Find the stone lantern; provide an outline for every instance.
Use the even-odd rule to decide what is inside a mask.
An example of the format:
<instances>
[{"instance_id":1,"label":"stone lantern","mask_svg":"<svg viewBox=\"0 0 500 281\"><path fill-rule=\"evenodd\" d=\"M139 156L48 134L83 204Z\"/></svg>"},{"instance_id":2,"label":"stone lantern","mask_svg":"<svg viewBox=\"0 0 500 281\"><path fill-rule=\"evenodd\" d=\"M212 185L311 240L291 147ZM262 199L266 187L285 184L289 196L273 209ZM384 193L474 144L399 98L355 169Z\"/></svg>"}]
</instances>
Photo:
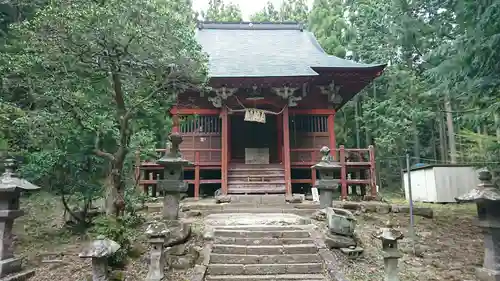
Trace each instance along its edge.
<instances>
[{"instance_id":1,"label":"stone lantern","mask_svg":"<svg viewBox=\"0 0 500 281\"><path fill-rule=\"evenodd\" d=\"M87 244L79 255L80 258L87 258L91 259L92 265L92 281L109 281L108 262L108 258L114 254L120 249L120 245L116 242L112 240L108 239L104 236L100 235L97 239Z\"/></svg>"},{"instance_id":2,"label":"stone lantern","mask_svg":"<svg viewBox=\"0 0 500 281\"><path fill-rule=\"evenodd\" d=\"M382 240L382 248L384 261L385 273L385 281L399 281L398 272L398 259L402 257L401 253L398 249L397 241L403 238L403 233L393 228L392 224L389 222L387 222L386 227L380 229L380 230L373 234L373 237Z\"/></svg>"},{"instance_id":3,"label":"stone lantern","mask_svg":"<svg viewBox=\"0 0 500 281\"><path fill-rule=\"evenodd\" d=\"M164 167L163 178L157 182L160 190L162 190L164 195L162 215L164 220L177 220L178 218L180 198L180 194L186 192L189 186L184 181L184 167L194 165L187 160L183 159L180 153L179 146L182 142L182 136L178 133L173 133L169 136L170 144L170 150L156 162L158 164Z\"/></svg>"},{"instance_id":4,"label":"stone lantern","mask_svg":"<svg viewBox=\"0 0 500 281\"><path fill-rule=\"evenodd\" d=\"M19 209L20 205L20 196L22 190L36 190L41 188L23 179L18 178L15 172L15 163L13 159L7 159L5 165L5 171L0 178L0 280L11 274L17 277L26 279L34 275L34 270L26 271L22 271L22 259L14 257L13 246L13 237L12 230L15 219L23 215L23 211Z\"/></svg>"},{"instance_id":5,"label":"stone lantern","mask_svg":"<svg viewBox=\"0 0 500 281\"><path fill-rule=\"evenodd\" d=\"M500 281L500 193L497 186L492 183L492 174L486 169L479 172L479 176L480 184L474 189L468 193L454 199L459 202L475 202L477 206L478 222L478 226L483 229L485 250L484 255L483 268L476 268L476 274L479 280L484 281Z\"/></svg>"},{"instance_id":6,"label":"stone lantern","mask_svg":"<svg viewBox=\"0 0 500 281\"><path fill-rule=\"evenodd\" d=\"M338 179L334 179L334 173L341 170L341 165L333 159L333 158L330 154L331 150L327 146L323 146L320 151L322 157L319 163L311 167L312 168L318 170L320 175L320 179L315 184L318 189L320 197L320 208L332 207L334 191L338 189L339 181Z\"/></svg>"},{"instance_id":7,"label":"stone lantern","mask_svg":"<svg viewBox=\"0 0 500 281\"><path fill-rule=\"evenodd\" d=\"M164 222L153 222L147 227L146 234L149 238L149 242L151 247L150 252L150 263L146 281L161 281L164 277L164 269L165 263L164 244L166 239L170 236L170 232Z\"/></svg>"}]
</instances>

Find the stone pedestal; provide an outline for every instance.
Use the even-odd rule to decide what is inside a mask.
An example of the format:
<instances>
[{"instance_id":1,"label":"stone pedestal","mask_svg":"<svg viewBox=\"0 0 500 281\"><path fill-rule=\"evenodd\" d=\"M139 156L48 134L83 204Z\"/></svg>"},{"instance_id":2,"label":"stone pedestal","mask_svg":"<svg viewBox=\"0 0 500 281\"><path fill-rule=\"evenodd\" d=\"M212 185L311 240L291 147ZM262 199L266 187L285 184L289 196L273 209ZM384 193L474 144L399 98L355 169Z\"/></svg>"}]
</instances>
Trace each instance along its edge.
<instances>
[{"instance_id":1,"label":"stone pedestal","mask_svg":"<svg viewBox=\"0 0 500 281\"><path fill-rule=\"evenodd\" d=\"M180 198L181 193L187 192L188 186L184 181L184 167L193 165L192 163L182 158L179 150L179 146L182 141L182 137L177 133L173 133L168 137L171 143L170 150L161 158L156 163L164 167L163 179L158 181L158 187L164 194L163 209L162 211L163 219L168 220L177 220L178 217Z\"/></svg>"},{"instance_id":2,"label":"stone pedestal","mask_svg":"<svg viewBox=\"0 0 500 281\"><path fill-rule=\"evenodd\" d=\"M476 273L479 280L484 281L500 281L500 193L497 186L492 183L492 174L487 170L482 170L479 174L480 184L473 190L466 194L455 199L459 202L475 202L477 206L478 220L478 226L483 229L484 239L484 248L485 246L483 267L476 269Z\"/></svg>"},{"instance_id":3,"label":"stone pedestal","mask_svg":"<svg viewBox=\"0 0 500 281\"><path fill-rule=\"evenodd\" d=\"M398 272L398 259L402 257L401 253L398 249L397 241L403 238L403 234L399 231L392 228L392 225L389 221L386 226L373 234L374 237L382 241L382 248L384 261L385 277L384 281L399 281Z\"/></svg>"},{"instance_id":4,"label":"stone pedestal","mask_svg":"<svg viewBox=\"0 0 500 281\"><path fill-rule=\"evenodd\" d=\"M29 271L21 272L22 268L22 260L14 256L14 250L12 228L13 228L14 220L25 213L20 209L19 198L22 190L38 190L40 187L34 185L25 180L18 178L14 172L15 164L13 160L9 159L5 164L6 170L0 178L0 279L5 278L12 274L26 279L34 274L34 271Z\"/></svg>"},{"instance_id":5,"label":"stone pedestal","mask_svg":"<svg viewBox=\"0 0 500 281\"><path fill-rule=\"evenodd\" d=\"M331 207L333 206L334 194L337 189L339 184L338 180L319 180L316 186L318 189L319 194L320 198L320 208L322 209L326 208Z\"/></svg>"},{"instance_id":6,"label":"stone pedestal","mask_svg":"<svg viewBox=\"0 0 500 281\"><path fill-rule=\"evenodd\" d=\"M161 281L164 277L165 258L164 255L164 245L165 241L169 235L169 232L165 223L161 222L154 222L148 226L146 233L149 238L150 248L150 263L146 281Z\"/></svg>"},{"instance_id":7,"label":"stone pedestal","mask_svg":"<svg viewBox=\"0 0 500 281\"><path fill-rule=\"evenodd\" d=\"M166 220L177 220L179 215L179 208L181 197L181 193L186 192L188 188L187 183L177 180L159 180L158 185L159 189L163 191L164 195L163 202L162 217Z\"/></svg>"},{"instance_id":8,"label":"stone pedestal","mask_svg":"<svg viewBox=\"0 0 500 281\"><path fill-rule=\"evenodd\" d=\"M320 208L332 207L333 201L334 191L338 188L339 180L334 178L336 170L340 172L341 166L338 162L334 161L332 156L330 154L330 149L325 146L321 148L320 153L323 155L321 161L317 164L311 167L319 171L320 179L315 184L318 189L320 198Z\"/></svg>"}]
</instances>

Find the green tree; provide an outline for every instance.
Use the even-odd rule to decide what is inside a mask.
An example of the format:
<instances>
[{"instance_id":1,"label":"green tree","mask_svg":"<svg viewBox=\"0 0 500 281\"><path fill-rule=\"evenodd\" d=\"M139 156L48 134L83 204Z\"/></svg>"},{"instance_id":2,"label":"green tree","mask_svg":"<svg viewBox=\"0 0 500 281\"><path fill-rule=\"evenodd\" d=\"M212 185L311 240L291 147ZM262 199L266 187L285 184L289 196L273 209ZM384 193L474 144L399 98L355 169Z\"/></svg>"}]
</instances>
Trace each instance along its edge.
<instances>
[{"instance_id":1,"label":"green tree","mask_svg":"<svg viewBox=\"0 0 500 281\"><path fill-rule=\"evenodd\" d=\"M307 23L309 9L305 0L285 0L278 11L271 2L267 2L266 6L260 11L256 13L250 17L251 21L258 22L294 22Z\"/></svg>"},{"instance_id":2,"label":"green tree","mask_svg":"<svg viewBox=\"0 0 500 281\"><path fill-rule=\"evenodd\" d=\"M106 213L114 216L123 206L123 196L126 178L125 167L126 160L134 146L151 145L154 140L145 120L150 116L165 116L166 109L178 93L202 86L206 78L205 58L194 37L194 25L191 7L184 1L157 0L144 2L129 0L109 0L105 1L53 1L38 13L34 19L16 26L13 30L17 39L12 45L12 52L4 59L7 63L5 71L16 74L17 79L10 79L11 84L25 84L34 103L33 110L23 118L17 120L17 124L30 130L31 146L59 152L63 156L81 149L85 152L92 152L103 163L106 176ZM83 157L80 153L74 157Z\"/></svg>"},{"instance_id":3,"label":"green tree","mask_svg":"<svg viewBox=\"0 0 500 281\"><path fill-rule=\"evenodd\" d=\"M225 4L223 0L209 0L209 7L206 12L202 12L202 17L207 21L231 22L242 22L242 15L241 10L238 5L232 4L234 3Z\"/></svg>"},{"instance_id":4,"label":"green tree","mask_svg":"<svg viewBox=\"0 0 500 281\"><path fill-rule=\"evenodd\" d=\"M265 7L260 11L251 16L250 19L253 22L279 22L280 20L280 15L279 13L274 6L272 2L267 2L266 7Z\"/></svg>"},{"instance_id":5,"label":"green tree","mask_svg":"<svg viewBox=\"0 0 500 281\"><path fill-rule=\"evenodd\" d=\"M309 15L309 21L308 28L314 33L324 50L329 54L344 58L348 49L352 34L351 28L347 23L344 15L347 10L347 7L342 0L315 0L311 11Z\"/></svg>"}]
</instances>

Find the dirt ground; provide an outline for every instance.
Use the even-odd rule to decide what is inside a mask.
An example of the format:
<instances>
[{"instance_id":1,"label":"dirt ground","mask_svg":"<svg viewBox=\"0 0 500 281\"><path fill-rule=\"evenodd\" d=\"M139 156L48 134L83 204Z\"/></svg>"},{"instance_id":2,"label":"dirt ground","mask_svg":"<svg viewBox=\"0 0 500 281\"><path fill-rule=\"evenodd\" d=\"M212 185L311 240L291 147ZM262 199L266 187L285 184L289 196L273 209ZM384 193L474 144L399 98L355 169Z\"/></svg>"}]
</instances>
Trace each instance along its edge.
<instances>
[{"instance_id":1,"label":"dirt ground","mask_svg":"<svg viewBox=\"0 0 500 281\"><path fill-rule=\"evenodd\" d=\"M449 205L430 205L435 211L435 219L429 219L416 217L415 221L419 250L423 252L421 257L416 257L410 254L410 241L407 237L400 243L405 256L400 261L401 281L432 281L436 280L455 281L477 281L474 276L474 268L481 265L483 253L482 246L482 236L479 229L473 225L475 210L473 204ZM88 237L72 235L62 227L63 213L58 199L44 194L39 194L31 198L22 200L22 208L26 211L26 215L16 221L15 230L16 255L26 257L28 267L36 267L38 273L30 280L39 281L86 281L90 273L90 261L78 259L78 253ZM340 269L350 281L383 280L383 262L380 251L380 241L371 238L371 233L383 225L389 219L408 236L409 216L404 214L393 214L385 215L366 213L358 216L357 234L361 240L365 251L363 257L356 260L349 260L341 253L335 252L341 262ZM143 243L144 237L139 236L134 243L145 254L129 263L124 273L128 281L144 280L147 270L147 245ZM167 281L186 281L190 270L182 271L170 270ZM41 262L50 258L50 254L65 254L58 258L61 262L49 263Z\"/></svg>"},{"instance_id":2,"label":"dirt ground","mask_svg":"<svg viewBox=\"0 0 500 281\"><path fill-rule=\"evenodd\" d=\"M358 221L356 232L365 250L363 257L356 260L349 260L341 252L335 252L338 259L342 261L341 270L349 281L383 280L383 260L381 256L381 242L371 237L374 230L384 226L387 221L391 220L396 228L402 231L406 237L399 244L404 255L399 261L400 277L401 281L476 281L474 268L482 265L483 251L482 235L479 228L473 225L475 213L475 204L417 204L418 206L433 207L435 216L431 219L415 217L416 248L421 257L413 255L412 245L409 233L410 219L408 214L392 214L384 215L373 213L365 213L357 217Z\"/></svg>"}]
</instances>

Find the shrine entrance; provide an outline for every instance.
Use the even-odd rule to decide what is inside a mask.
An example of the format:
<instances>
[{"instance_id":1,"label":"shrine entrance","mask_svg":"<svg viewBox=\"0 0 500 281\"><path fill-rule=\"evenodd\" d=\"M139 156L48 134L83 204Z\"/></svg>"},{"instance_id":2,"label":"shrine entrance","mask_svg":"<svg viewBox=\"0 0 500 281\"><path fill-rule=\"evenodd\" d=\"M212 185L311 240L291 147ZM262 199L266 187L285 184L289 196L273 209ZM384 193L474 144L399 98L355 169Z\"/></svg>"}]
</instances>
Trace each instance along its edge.
<instances>
[{"instance_id":1,"label":"shrine entrance","mask_svg":"<svg viewBox=\"0 0 500 281\"><path fill-rule=\"evenodd\" d=\"M229 116L229 124L230 130L229 137L230 163L262 164L280 163L281 156L278 142L280 132L277 121L279 116L273 115L266 115L265 123L245 121L244 113L234 113Z\"/></svg>"}]
</instances>

